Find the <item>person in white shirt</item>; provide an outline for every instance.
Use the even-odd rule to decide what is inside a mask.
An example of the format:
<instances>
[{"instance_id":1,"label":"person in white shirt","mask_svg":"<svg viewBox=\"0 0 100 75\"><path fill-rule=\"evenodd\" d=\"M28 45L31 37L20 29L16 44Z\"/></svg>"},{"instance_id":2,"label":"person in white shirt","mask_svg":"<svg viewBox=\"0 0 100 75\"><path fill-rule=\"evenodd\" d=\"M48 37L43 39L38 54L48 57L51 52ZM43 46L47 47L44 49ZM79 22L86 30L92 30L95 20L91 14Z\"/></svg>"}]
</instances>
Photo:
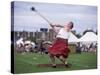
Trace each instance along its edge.
<instances>
[{"instance_id":1,"label":"person in white shirt","mask_svg":"<svg viewBox=\"0 0 100 75\"><path fill-rule=\"evenodd\" d=\"M20 48L24 46L24 40L25 39L21 38L20 39L16 41L16 44L18 48Z\"/></svg>"},{"instance_id":2,"label":"person in white shirt","mask_svg":"<svg viewBox=\"0 0 100 75\"><path fill-rule=\"evenodd\" d=\"M57 34L56 36L56 40L54 42L52 46L50 46L48 51L50 56L50 58L52 62L52 67L55 68L56 66L55 61L55 57L56 57L61 60L66 67L68 67L68 64L66 60L68 57L68 55L70 51L68 47L68 39L70 36L70 32L73 27L74 23L73 25L73 22L68 22L67 24L63 26L59 25L56 25L50 24L53 29ZM58 26L58 30L57 28Z\"/></svg>"}]
</instances>

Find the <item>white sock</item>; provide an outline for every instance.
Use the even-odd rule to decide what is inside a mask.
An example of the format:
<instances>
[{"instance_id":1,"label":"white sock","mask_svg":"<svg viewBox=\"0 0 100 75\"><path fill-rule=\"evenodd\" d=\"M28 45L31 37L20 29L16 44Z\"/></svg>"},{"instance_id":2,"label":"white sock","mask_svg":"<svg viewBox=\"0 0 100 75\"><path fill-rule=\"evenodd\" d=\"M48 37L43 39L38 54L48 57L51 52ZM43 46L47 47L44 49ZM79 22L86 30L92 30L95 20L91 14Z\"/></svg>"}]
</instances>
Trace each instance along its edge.
<instances>
[{"instance_id":1,"label":"white sock","mask_svg":"<svg viewBox=\"0 0 100 75\"><path fill-rule=\"evenodd\" d=\"M54 66L56 66L56 64L51 64Z\"/></svg>"},{"instance_id":2,"label":"white sock","mask_svg":"<svg viewBox=\"0 0 100 75\"><path fill-rule=\"evenodd\" d=\"M68 64L67 60L65 63L66 64Z\"/></svg>"}]
</instances>

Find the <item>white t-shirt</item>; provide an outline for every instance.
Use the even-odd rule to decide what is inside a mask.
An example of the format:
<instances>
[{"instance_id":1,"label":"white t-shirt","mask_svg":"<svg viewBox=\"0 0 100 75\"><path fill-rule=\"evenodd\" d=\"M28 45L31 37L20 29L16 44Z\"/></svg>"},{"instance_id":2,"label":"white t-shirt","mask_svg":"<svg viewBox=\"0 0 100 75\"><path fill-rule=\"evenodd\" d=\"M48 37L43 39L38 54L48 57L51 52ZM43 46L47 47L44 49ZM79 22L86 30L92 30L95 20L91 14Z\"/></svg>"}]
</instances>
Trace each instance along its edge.
<instances>
[{"instance_id":1,"label":"white t-shirt","mask_svg":"<svg viewBox=\"0 0 100 75\"><path fill-rule=\"evenodd\" d=\"M17 43L15 44L21 44L19 43L23 44L23 38L21 38L15 42Z\"/></svg>"},{"instance_id":2,"label":"white t-shirt","mask_svg":"<svg viewBox=\"0 0 100 75\"><path fill-rule=\"evenodd\" d=\"M58 33L56 37L66 39L68 39L70 35L70 32L68 32L63 28L61 28Z\"/></svg>"},{"instance_id":3,"label":"white t-shirt","mask_svg":"<svg viewBox=\"0 0 100 75\"><path fill-rule=\"evenodd\" d=\"M20 47L22 46L20 45L24 45L23 38L20 38L20 39L16 41L17 46Z\"/></svg>"}]
</instances>

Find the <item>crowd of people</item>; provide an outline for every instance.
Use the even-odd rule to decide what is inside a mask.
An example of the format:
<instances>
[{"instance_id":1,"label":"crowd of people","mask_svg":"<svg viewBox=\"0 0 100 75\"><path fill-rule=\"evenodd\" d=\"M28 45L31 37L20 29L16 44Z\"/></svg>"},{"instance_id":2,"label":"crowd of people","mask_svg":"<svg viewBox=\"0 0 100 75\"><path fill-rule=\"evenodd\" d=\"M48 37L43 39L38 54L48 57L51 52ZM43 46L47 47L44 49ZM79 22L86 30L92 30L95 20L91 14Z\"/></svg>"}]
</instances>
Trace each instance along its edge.
<instances>
[{"instance_id":1,"label":"crowd of people","mask_svg":"<svg viewBox=\"0 0 100 75\"><path fill-rule=\"evenodd\" d=\"M19 38L16 42L15 48L18 53L29 52L33 52L37 53L37 52L41 54L48 54L48 46L52 45L52 42L48 41L41 40L39 43L36 43L29 40L25 40L24 38ZM96 52L97 47L97 43L92 43L94 42L90 43L79 43L79 41L76 45L76 53L87 52Z\"/></svg>"},{"instance_id":2,"label":"crowd of people","mask_svg":"<svg viewBox=\"0 0 100 75\"><path fill-rule=\"evenodd\" d=\"M20 53L27 52L33 52L37 53L37 52L42 54L46 53L47 54L48 53L47 48L49 44L48 41L40 40L40 42L38 43L36 43L30 40L27 40L23 38L19 38L16 42L15 44L15 48L16 52ZM51 44L51 43L50 42L50 44Z\"/></svg>"},{"instance_id":3,"label":"crowd of people","mask_svg":"<svg viewBox=\"0 0 100 75\"><path fill-rule=\"evenodd\" d=\"M76 49L78 53L83 52L96 52L97 50L97 43L95 42L89 42L91 43L87 42L85 43L77 43L76 45Z\"/></svg>"}]
</instances>

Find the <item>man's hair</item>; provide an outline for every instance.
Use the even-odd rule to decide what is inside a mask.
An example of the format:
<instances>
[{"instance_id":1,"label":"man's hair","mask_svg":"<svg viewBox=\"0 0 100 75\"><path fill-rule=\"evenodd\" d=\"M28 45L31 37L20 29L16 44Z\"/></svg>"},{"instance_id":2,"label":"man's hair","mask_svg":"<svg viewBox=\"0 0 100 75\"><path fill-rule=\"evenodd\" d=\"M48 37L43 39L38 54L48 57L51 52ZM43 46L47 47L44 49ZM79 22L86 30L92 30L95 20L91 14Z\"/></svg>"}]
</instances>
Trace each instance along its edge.
<instances>
[{"instance_id":1,"label":"man's hair","mask_svg":"<svg viewBox=\"0 0 100 75\"><path fill-rule=\"evenodd\" d=\"M71 30L73 28L74 24L71 20L70 24L71 22Z\"/></svg>"}]
</instances>

